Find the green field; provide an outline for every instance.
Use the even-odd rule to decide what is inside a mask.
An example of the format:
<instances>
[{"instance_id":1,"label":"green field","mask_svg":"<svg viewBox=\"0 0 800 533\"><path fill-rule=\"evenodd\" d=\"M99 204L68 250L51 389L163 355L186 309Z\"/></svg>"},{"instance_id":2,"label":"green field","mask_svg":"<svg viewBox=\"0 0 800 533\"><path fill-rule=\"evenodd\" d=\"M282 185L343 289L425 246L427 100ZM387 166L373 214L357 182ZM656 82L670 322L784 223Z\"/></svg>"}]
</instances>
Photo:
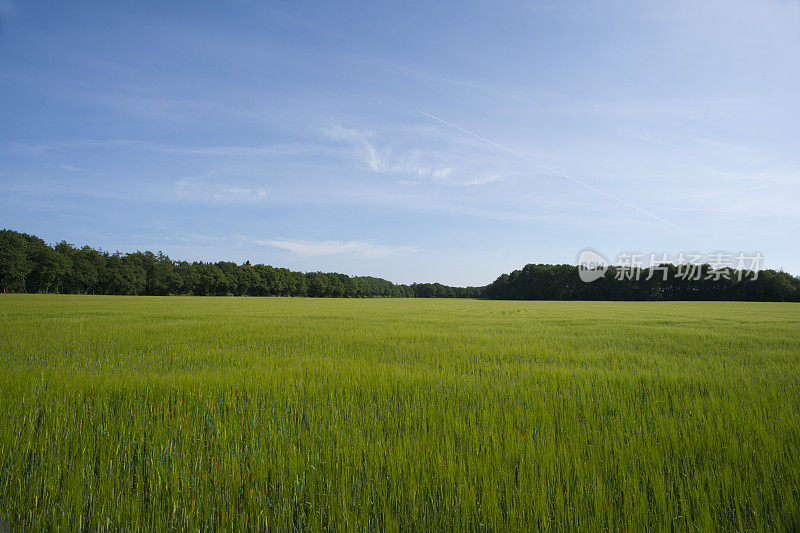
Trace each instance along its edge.
<instances>
[{"instance_id":1,"label":"green field","mask_svg":"<svg viewBox=\"0 0 800 533\"><path fill-rule=\"evenodd\" d=\"M0 528L92 530L105 529L434 530L797 530L800 526L800 305L773 303L513 302L462 300L341 300L313 299L0 295Z\"/></svg>"}]
</instances>

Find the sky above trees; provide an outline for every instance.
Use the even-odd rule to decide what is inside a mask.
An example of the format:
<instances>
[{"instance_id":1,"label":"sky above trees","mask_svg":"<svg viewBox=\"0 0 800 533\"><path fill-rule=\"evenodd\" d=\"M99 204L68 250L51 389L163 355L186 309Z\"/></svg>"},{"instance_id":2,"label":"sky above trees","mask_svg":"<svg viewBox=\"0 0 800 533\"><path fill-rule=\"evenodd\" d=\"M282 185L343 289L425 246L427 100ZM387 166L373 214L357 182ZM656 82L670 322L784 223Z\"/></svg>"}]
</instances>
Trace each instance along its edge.
<instances>
[{"instance_id":1,"label":"sky above trees","mask_svg":"<svg viewBox=\"0 0 800 533\"><path fill-rule=\"evenodd\" d=\"M581 248L591 247L613 257L619 252L760 251L767 267L800 273L800 250L796 247L800 196L800 5L796 2L687 2L379 3L213 2L58 3L17 0L0 4L0 227L124 252L150 249L192 261L246 260L301 270L380 276L398 283L437 281L454 285L482 285L526 263L574 263Z\"/></svg>"}]
</instances>

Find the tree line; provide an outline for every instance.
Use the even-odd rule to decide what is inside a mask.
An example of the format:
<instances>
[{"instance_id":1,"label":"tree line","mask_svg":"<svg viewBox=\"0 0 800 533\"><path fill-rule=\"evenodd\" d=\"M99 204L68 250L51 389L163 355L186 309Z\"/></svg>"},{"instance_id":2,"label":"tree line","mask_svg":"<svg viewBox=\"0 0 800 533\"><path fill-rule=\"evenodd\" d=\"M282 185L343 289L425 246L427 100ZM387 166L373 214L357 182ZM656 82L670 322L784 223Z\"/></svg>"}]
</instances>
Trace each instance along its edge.
<instances>
[{"instance_id":1,"label":"tree line","mask_svg":"<svg viewBox=\"0 0 800 533\"><path fill-rule=\"evenodd\" d=\"M476 298L526 300L731 300L754 301L800 301L800 278L782 271L762 270L757 273L714 269L709 265L698 265L696 279L681 277L677 265L662 265L657 273L644 268L636 280L622 274L619 267L609 267L604 276L589 283L580 280L578 267L573 265L531 264L500 277L485 287L456 287L435 283L395 284L382 278L318 272L299 272L267 265L221 261L215 263L176 261L161 252L112 253L87 246L79 248L64 241L51 246L38 237L6 229L0 231L0 289L5 292L130 295L279 296L336 297L449 298Z\"/></svg>"},{"instance_id":2,"label":"tree line","mask_svg":"<svg viewBox=\"0 0 800 533\"><path fill-rule=\"evenodd\" d=\"M396 284L384 279L368 276L350 276L338 273L302 272L260 264L251 265L249 261L241 265L229 261L209 262L176 261L161 252L141 251L123 254L94 249L89 246L77 247L64 241L51 246L36 236L5 229L0 231L0 289L5 292L128 295L274 296L343 297L377 297L472 298L481 296L481 287L453 287L435 283Z\"/></svg>"},{"instance_id":3,"label":"tree line","mask_svg":"<svg viewBox=\"0 0 800 533\"><path fill-rule=\"evenodd\" d=\"M669 264L661 265L656 269L641 269L637 279L628 277L629 272L620 272L624 267L610 266L602 277L590 282L585 282L580 279L578 267L573 265L528 264L523 268L501 276L484 288L483 297L493 299L542 300L726 300L749 301L800 301L800 278L782 271L762 270L756 273L735 270L730 268L716 269L707 264L698 265L692 276L681 276L680 266Z\"/></svg>"}]
</instances>

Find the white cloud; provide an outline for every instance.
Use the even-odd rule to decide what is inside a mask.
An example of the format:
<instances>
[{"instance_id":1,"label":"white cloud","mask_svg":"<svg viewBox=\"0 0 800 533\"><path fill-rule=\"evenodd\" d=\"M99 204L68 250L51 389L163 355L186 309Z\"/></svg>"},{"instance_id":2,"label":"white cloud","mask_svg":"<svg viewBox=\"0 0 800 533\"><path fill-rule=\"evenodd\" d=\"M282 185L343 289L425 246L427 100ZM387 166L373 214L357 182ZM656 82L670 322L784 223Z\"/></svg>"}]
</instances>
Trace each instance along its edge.
<instances>
[{"instance_id":1,"label":"white cloud","mask_svg":"<svg viewBox=\"0 0 800 533\"><path fill-rule=\"evenodd\" d=\"M455 184L462 185L481 185L493 182L498 180L502 177L498 174L489 175L480 177L469 178L461 181L455 182Z\"/></svg>"},{"instance_id":2,"label":"white cloud","mask_svg":"<svg viewBox=\"0 0 800 533\"><path fill-rule=\"evenodd\" d=\"M124 139L75 139L73 140L58 140L44 141L40 143L24 143L16 142L0 143L0 149L7 150L14 154L35 156L47 152L66 150L104 148L137 150L181 156L239 157L277 155L295 155L320 150L319 147L290 143L258 145L238 145L198 146L176 145ZM77 168L70 165L60 165L67 170L73 170Z\"/></svg>"},{"instance_id":3,"label":"white cloud","mask_svg":"<svg viewBox=\"0 0 800 533\"><path fill-rule=\"evenodd\" d=\"M74 172L79 172L83 170L83 168L76 167L71 165L63 164L61 164L60 167L62 169Z\"/></svg>"},{"instance_id":4,"label":"white cloud","mask_svg":"<svg viewBox=\"0 0 800 533\"><path fill-rule=\"evenodd\" d=\"M433 150L424 152L418 149L398 149L393 146L382 145L373 141L374 133L350 128L345 128L338 124L334 124L323 130L323 135L327 138L351 144L345 152L347 156L357 159L364 168L376 173L402 174L408 178L397 181L402 184L417 184L422 180L427 179L448 185L477 185L491 182L500 178L499 173L488 176L474 176L471 172L466 174L457 172L453 166L446 165L452 157Z\"/></svg>"},{"instance_id":5,"label":"white cloud","mask_svg":"<svg viewBox=\"0 0 800 533\"><path fill-rule=\"evenodd\" d=\"M452 168L448 167L449 168L444 168L436 170L432 174L434 178L446 180L450 175L452 172Z\"/></svg>"},{"instance_id":6,"label":"white cloud","mask_svg":"<svg viewBox=\"0 0 800 533\"><path fill-rule=\"evenodd\" d=\"M183 178L176 183L178 197L184 200L204 202L229 204L248 203L254 203L265 200L269 197L266 189L242 186L213 182L206 182L191 178Z\"/></svg>"},{"instance_id":7,"label":"white cloud","mask_svg":"<svg viewBox=\"0 0 800 533\"><path fill-rule=\"evenodd\" d=\"M368 132L360 132L354 129L344 128L339 124L335 124L328 127L323 130L323 135L328 138L340 141L345 141L353 145L348 151L348 154L358 159L368 168L374 172L387 172L391 170L388 160L391 155L391 148L381 149L376 148L373 143L367 139L372 135Z\"/></svg>"},{"instance_id":8,"label":"white cloud","mask_svg":"<svg viewBox=\"0 0 800 533\"><path fill-rule=\"evenodd\" d=\"M238 146L234 145L220 146L194 147L175 146L144 143L138 145L143 149L167 154L186 155L221 156L231 156L235 157L246 156L275 155L289 155L301 153L307 148L297 145L275 145L253 146Z\"/></svg>"},{"instance_id":9,"label":"white cloud","mask_svg":"<svg viewBox=\"0 0 800 533\"><path fill-rule=\"evenodd\" d=\"M322 132L324 136L334 139L343 140L349 140L354 141L363 139L364 136L369 134L364 132L360 132L354 129L343 128L340 124L332 124L325 128L324 128Z\"/></svg>"},{"instance_id":10,"label":"white cloud","mask_svg":"<svg viewBox=\"0 0 800 533\"><path fill-rule=\"evenodd\" d=\"M320 256L346 254L367 257L382 257L402 253L414 253L419 251L415 246L391 246L359 241L313 241L282 239L256 240L256 244L284 249L303 256Z\"/></svg>"}]
</instances>

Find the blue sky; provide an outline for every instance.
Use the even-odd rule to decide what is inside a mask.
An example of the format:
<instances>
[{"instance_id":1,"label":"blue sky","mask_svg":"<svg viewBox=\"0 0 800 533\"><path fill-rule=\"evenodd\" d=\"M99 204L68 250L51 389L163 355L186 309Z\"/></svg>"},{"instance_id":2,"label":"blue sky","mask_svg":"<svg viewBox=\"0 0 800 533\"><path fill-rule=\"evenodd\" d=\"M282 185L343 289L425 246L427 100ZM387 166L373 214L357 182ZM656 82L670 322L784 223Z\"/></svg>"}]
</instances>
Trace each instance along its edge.
<instances>
[{"instance_id":1,"label":"blue sky","mask_svg":"<svg viewBox=\"0 0 800 533\"><path fill-rule=\"evenodd\" d=\"M800 3L793 1L712 2L344 3L254 2L35 2L0 0L0 225L42 237L122 251L163 250L172 257L193 260L248 260L298 269L378 275L397 282L438 281L453 284L482 284L526 263L574 263L581 248L592 247L613 258L618 252L761 251L768 267L800 273Z\"/></svg>"}]
</instances>

